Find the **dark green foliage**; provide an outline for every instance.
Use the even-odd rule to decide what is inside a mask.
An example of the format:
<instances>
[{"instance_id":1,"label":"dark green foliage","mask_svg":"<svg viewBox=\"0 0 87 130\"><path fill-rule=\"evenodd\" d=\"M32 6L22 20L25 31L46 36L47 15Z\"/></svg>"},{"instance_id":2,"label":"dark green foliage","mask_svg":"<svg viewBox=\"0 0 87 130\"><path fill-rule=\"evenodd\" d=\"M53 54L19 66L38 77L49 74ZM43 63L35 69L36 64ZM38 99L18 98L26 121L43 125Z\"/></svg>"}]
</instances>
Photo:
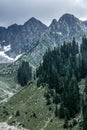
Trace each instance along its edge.
<instances>
[{"instance_id":1,"label":"dark green foliage","mask_svg":"<svg viewBox=\"0 0 87 130\"><path fill-rule=\"evenodd\" d=\"M64 81L64 77L66 73L67 68L68 70L69 65L73 70L78 81L79 77L79 73L77 67L78 67L77 64L76 54L78 53L78 45L75 41L75 39L74 37L72 43L68 43L68 44L64 42L64 44L60 47L56 48L55 47L53 51L52 52L49 48L48 50L45 54L43 58L43 64L40 64L39 68L36 71L36 76L39 77L39 82L47 83L49 85L50 89L55 89L57 93L61 93L63 92L64 84L63 85Z\"/></svg>"},{"instance_id":2,"label":"dark green foliage","mask_svg":"<svg viewBox=\"0 0 87 130\"><path fill-rule=\"evenodd\" d=\"M78 43L76 43L75 38L76 37L73 37L72 46L71 50L72 48L72 55L74 56L79 53Z\"/></svg>"},{"instance_id":3,"label":"dark green foliage","mask_svg":"<svg viewBox=\"0 0 87 130\"><path fill-rule=\"evenodd\" d=\"M81 74L83 79L87 74L87 52L83 53L82 54L82 69Z\"/></svg>"},{"instance_id":4,"label":"dark green foliage","mask_svg":"<svg viewBox=\"0 0 87 130\"><path fill-rule=\"evenodd\" d=\"M87 130L87 95L86 95L84 100L83 109L83 130Z\"/></svg>"},{"instance_id":5,"label":"dark green foliage","mask_svg":"<svg viewBox=\"0 0 87 130\"><path fill-rule=\"evenodd\" d=\"M82 39L81 49L81 53L83 53L87 52L87 39L85 35L84 35Z\"/></svg>"},{"instance_id":6,"label":"dark green foliage","mask_svg":"<svg viewBox=\"0 0 87 130\"><path fill-rule=\"evenodd\" d=\"M85 89L84 90L87 95L87 77L86 75L85 82Z\"/></svg>"},{"instance_id":7,"label":"dark green foliage","mask_svg":"<svg viewBox=\"0 0 87 130\"><path fill-rule=\"evenodd\" d=\"M46 100L50 99L50 91L48 91L44 93L44 98L45 96Z\"/></svg>"},{"instance_id":8,"label":"dark green foliage","mask_svg":"<svg viewBox=\"0 0 87 130\"><path fill-rule=\"evenodd\" d=\"M87 128L87 39L85 35L82 39L81 49L80 62L80 70L81 78L85 78L85 88L84 92L82 105L83 107L83 123L81 123L81 128L82 126L83 130L86 130Z\"/></svg>"},{"instance_id":9,"label":"dark green foliage","mask_svg":"<svg viewBox=\"0 0 87 130\"><path fill-rule=\"evenodd\" d=\"M68 126L69 130L72 130L73 126L73 124L71 122Z\"/></svg>"},{"instance_id":10,"label":"dark green foliage","mask_svg":"<svg viewBox=\"0 0 87 130\"><path fill-rule=\"evenodd\" d=\"M30 81L32 78L32 68L30 67L28 62L23 61L21 66L20 66L18 70L17 77L18 81L21 85L22 86L26 85L28 81Z\"/></svg>"},{"instance_id":11,"label":"dark green foliage","mask_svg":"<svg viewBox=\"0 0 87 130\"><path fill-rule=\"evenodd\" d=\"M60 96L56 94L53 96L53 103L58 104L60 103Z\"/></svg>"},{"instance_id":12,"label":"dark green foliage","mask_svg":"<svg viewBox=\"0 0 87 130\"><path fill-rule=\"evenodd\" d=\"M20 116L20 114L19 110L17 110L15 116L16 117Z\"/></svg>"},{"instance_id":13,"label":"dark green foliage","mask_svg":"<svg viewBox=\"0 0 87 130\"><path fill-rule=\"evenodd\" d=\"M67 129L68 129L68 122L69 118L70 118L68 109L66 107L64 110L64 123L63 127Z\"/></svg>"},{"instance_id":14,"label":"dark green foliage","mask_svg":"<svg viewBox=\"0 0 87 130\"><path fill-rule=\"evenodd\" d=\"M51 98L52 99L53 97L53 104L54 102L57 106L58 103L62 103L60 104L59 113L59 118L65 118L65 125L67 121L67 120L71 118L71 117L75 117L78 112L79 114L80 108L80 97L78 83L80 80L84 72L83 69L84 66L85 68L85 73L87 72L86 69L87 69L86 64L86 57L85 55L83 59L82 53L81 55L79 48L78 43L77 44L74 37L72 41L73 42L66 43L65 41L64 44L58 47L53 49L53 50L48 49L45 54L43 58L43 62L36 71L36 76L37 74L39 84L45 83L48 84L49 88L50 91L51 89L54 93L46 95L46 99L48 99L48 102L47 100L48 104L50 100L49 99ZM57 108L56 106L55 112L57 112ZM86 65L82 66L83 62ZM81 52L83 53L84 49L82 49L82 51ZM66 126L65 126L66 128L68 127ZM81 47L83 48L85 47ZM50 98L48 97L50 96Z\"/></svg>"},{"instance_id":15,"label":"dark green foliage","mask_svg":"<svg viewBox=\"0 0 87 130\"><path fill-rule=\"evenodd\" d=\"M68 120L69 119L65 118L63 127L64 129L68 129Z\"/></svg>"},{"instance_id":16,"label":"dark green foliage","mask_svg":"<svg viewBox=\"0 0 87 130\"><path fill-rule=\"evenodd\" d=\"M82 66L81 71L81 75L83 79L87 74L87 39L85 35L82 39L81 50L81 61L82 65L81 68Z\"/></svg>"},{"instance_id":17,"label":"dark green foliage","mask_svg":"<svg viewBox=\"0 0 87 130\"><path fill-rule=\"evenodd\" d=\"M46 105L50 105L51 103L51 98L50 91L48 91L44 93L44 97L46 98Z\"/></svg>"},{"instance_id":18,"label":"dark green foliage","mask_svg":"<svg viewBox=\"0 0 87 130\"><path fill-rule=\"evenodd\" d=\"M59 113L59 118L64 118L65 117L64 108L64 104L62 103L60 104Z\"/></svg>"},{"instance_id":19,"label":"dark green foliage","mask_svg":"<svg viewBox=\"0 0 87 130\"><path fill-rule=\"evenodd\" d=\"M32 116L35 118L37 118L36 113L34 111Z\"/></svg>"},{"instance_id":20,"label":"dark green foliage","mask_svg":"<svg viewBox=\"0 0 87 130\"><path fill-rule=\"evenodd\" d=\"M64 117L67 118L68 121L70 118L70 113L68 109L69 108L64 108Z\"/></svg>"},{"instance_id":21,"label":"dark green foliage","mask_svg":"<svg viewBox=\"0 0 87 130\"><path fill-rule=\"evenodd\" d=\"M3 113L3 114L8 115L9 115L8 111L4 110Z\"/></svg>"},{"instance_id":22,"label":"dark green foliage","mask_svg":"<svg viewBox=\"0 0 87 130\"><path fill-rule=\"evenodd\" d=\"M78 123L76 119L74 119L73 122L73 126L76 126Z\"/></svg>"},{"instance_id":23,"label":"dark green foliage","mask_svg":"<svg viewBox=\"0 0 87 130\"><path fill-rule=\"evenodd\" d=\"M52 109L53 108L49 107L49 111L52 111Z\"/></svg>"},{"instance_id":24,"label":"dark green foliage","mask_svg":"<svg viewBox=\"0 0 87 130\"><path fill-rule=\"evenodd\" d=\"M82 108L83 112L83 130L86 130L87 128L87 78L86 76L85 85L85 89L83 97L83 103L82 101L83 110Z\"/></svg>"},{"instance_id":25,"label":"dark green foliage","mask_svg":"<svg viewBox=\"0 0 87 130\"><path fill-rule=\"evenodd\" d=\"M57 105L56 104L55 111L55 116L58 117L59 113Z\"/></svg>"},{"instance_id":26,"label":"dark green foliage","mask_svg":"<svg viewBox=\"0 0 87 130\"><path fill-rule=\"evenodd\" d=\"M40 83L40 79L38 79L37 82L37 87L40 87L41 81Z\"/></svg>"},{"instance_id":27,"label":"dark green foliage","mask_svg":"<svg viewBox=\"0 0 87 130\"><path fill-rule=\"evenodd\" d=\"M63 96L64 106L69 110L70 116L71 117L75 117L76 113L78 113L80 109L80 100L79 89L77 81L74 75L73 75L71 79L70 81L69 79L69 85L66 85L68 86L64 89Z\"/></svg>"},{"instance_id":28,"label":"dark green foliage","mask_svg":"<svg viewBox=\"0 0 87 130\"><path fill-rule=\"evenodd\" d=\"M49 97L46 101L47 101L46 104L46 105L50 105L51 103L51 101Z\"/></svg>"}]
</instances>

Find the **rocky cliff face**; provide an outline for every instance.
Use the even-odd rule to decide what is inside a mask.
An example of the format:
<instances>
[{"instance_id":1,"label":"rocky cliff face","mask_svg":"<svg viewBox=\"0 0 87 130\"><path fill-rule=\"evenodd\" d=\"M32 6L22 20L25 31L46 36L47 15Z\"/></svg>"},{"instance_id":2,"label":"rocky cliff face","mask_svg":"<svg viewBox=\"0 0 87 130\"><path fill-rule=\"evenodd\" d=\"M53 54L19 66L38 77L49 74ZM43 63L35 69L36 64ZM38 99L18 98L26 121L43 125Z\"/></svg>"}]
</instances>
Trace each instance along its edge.
<instances>
[{"instance_id":1,"label":"rocky cliff face","mask_svg":"<svg viewBox=\"0 0 87 130\"><path fill-rule=\"evenodd\" d=\"M11 45L11 47L12 51L16 53L16 54L28 52L35 47L38 43L38 41L41 35L47 28L47 27L38 20L34 18L32 18L23 25L17 25L15 24L8 27L7 29L3 27L0 27L0 43L2 46L7 45Z\"/></svg>"},{"instance_id":2,"label":"rocky cliff face","mask_svg":"<svg viewBox=\"0 0 87 130\"><path fill-rule=\"evenodd\" d=\"M83 34L87 32L87 29L82 21L77 18L73 15L67 14L64 15L59 19L58 24L58 30L61 32L63 33L61 34L72 37L73 35L78 34L79 35L80 34L84 35Z\"/></svg>"},{"instance_id":3,"label":"rocky cliff face","mask_svg":"<svg viewBox=\"0 0 87 130\"><path fill-rule=\"evenodd\" d=\"M53 21L50 26L49 28L50 28L52 34L52 31L54 35L55 33L56 39L58 38L59 39L58 42L59 43L61 44L61 42L65 41L63 40L68 41L72 39L72 37L76 36L74 37L79 37L79 38L85 34L87 33L87 28L86 21L84 22L80 20L73 15L69 14L65 14L57 21Z\"/></svg>"},{"instance_id":4,"label":"rocky cliff face","mask_svg":"<svg viewBox=\"0 0 87 130\"><path fill-rule=\"evenodd\" d=\"M31 18L30 20L25 23L22 27L20 31L17 35L14 42L13 41L12 48L14 50L18 52L16 53L25 53L29 52L36 46L37 46L39 39L41 35L47 28L46 26L36 19L35 18Z\"/></svg>"},{"instance_id":5,"label":"rocky cliff face","mask_svg":"<svg viewBox=\"0 0 87 130\"><path fill-rule=\"evenodd\" d=\"M9 28L0 27L0 48L3 48L3 46L10 45L11 45L11 50L4 52L8 55L12 57L16 57L19 54L30 54L30 59L35 58L35 60L39 58L40 61L42 57L48 47L51 48L58 45L58 44L62 44L64 41L68 41L72 39L73 36L77 38L78 40L79 41L81 37L85 34L87 34L87 21L84 21L84 22L80 20L73 15L69 14L65 14L57 21L55 18L52 22L49 27L48 27L41 22L35 18L32 18L29 20L23 25L19 25L15 24L8 27Z\"/></svg>"}]
</instances>

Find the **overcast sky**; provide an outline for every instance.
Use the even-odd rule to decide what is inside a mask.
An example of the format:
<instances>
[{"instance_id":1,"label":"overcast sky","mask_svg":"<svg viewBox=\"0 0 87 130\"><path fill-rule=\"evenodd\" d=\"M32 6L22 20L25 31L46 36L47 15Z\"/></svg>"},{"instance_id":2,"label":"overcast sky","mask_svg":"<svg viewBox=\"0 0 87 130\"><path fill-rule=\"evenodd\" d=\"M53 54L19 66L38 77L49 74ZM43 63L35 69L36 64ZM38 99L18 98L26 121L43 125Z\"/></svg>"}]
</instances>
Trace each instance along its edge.
<instances>
[{"instance_id":1,"label":"overcast sky","mask_svg":"<svg viewBox=\"0 0 87 130\"><path fill-rule=\"evenodd\" d=\"M81 19L86 20L87 18L87 0L0 0L0 26L8 26L15 23L20 24L25 24L23 23L31 18L31 17L35 17L43 22L48 25L51 23L52 19L56 18L58 20L60 16L61 16L65 13L69 13L73 14L77 17Z\"/></svg>"}]
</instances>

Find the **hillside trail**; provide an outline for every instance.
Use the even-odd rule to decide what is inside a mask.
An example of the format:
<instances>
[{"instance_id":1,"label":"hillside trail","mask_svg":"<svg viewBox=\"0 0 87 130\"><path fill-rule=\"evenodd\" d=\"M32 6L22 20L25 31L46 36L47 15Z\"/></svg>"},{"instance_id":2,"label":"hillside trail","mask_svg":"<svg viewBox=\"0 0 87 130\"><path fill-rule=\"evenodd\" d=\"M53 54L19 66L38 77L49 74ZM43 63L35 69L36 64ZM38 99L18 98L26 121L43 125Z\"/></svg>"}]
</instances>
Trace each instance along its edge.
<instances>
[{"instance_id":1,"label":"hillside trail","mask_svg":"<svg viewBox=\"0 0 87 130\"><path fill-rule=\"evenodd\" d=\"M53 120L54 112L50 118L48 118L48 120L45 124L40 130L44 130L50 122L51 120L52 118Z\"/></svg>"}]
</instances>

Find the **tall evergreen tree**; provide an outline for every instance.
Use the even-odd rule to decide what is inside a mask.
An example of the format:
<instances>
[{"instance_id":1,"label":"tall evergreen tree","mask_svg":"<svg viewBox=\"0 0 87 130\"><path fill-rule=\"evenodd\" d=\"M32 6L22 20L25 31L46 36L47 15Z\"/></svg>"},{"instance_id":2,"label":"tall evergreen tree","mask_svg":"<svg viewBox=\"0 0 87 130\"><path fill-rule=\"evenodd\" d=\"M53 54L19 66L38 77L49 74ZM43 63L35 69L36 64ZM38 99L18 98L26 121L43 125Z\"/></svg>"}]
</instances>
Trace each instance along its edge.
<instances>
[{"instance_id":1,"label":"tall evergreen tree","mask_svg":"<svg viewBox=\"0 0 87 130\"><path fill-rule=\"evenodd\" d=\"M79 50L81 50L81 54L82 60L81 59L82 63L81 74L82 79L83 77L84 79L87 74L87 39L85 35L82 39L81 49Z\"/></svg>"},{"instance_id":2,"label":"tall evergreen tree","mask_svg":"<svg viewBox=\"0 0 87 130\"><path fill-rule=\"evenodd\" d=\"M87 78L86 76L85 83L85 87L83 97L83 104L82 102L83 108L83 130L86 130L87 128Z\"/></svg>"},{"instance_id":3,"label":"tall evergreen tree","mask_svg":"<svg viewBox=\"0 0 87 130\"><path fill-rule=\"evenodd\" d=\"M85 95L83 107L83 130L87 130L87 95Z\"/></svg>"},{"instance_id":4,"label":"tall evergreen tree","mask_svg":"<svg viewBox=\"0 0 87 130\"><path fill-rule=\"evenodd\" d=\"M64 42L65 43L61 46L57 48L53 48L55 49L53 50L48 49L48 50L45 54L43 58L43 62L38 69L39 71L39 76L38 74L39 80L41 82L39 82L48 84L49 88L54 90L56 94L60 95L62 103L61 103L59 111L59 116L60 118L64 118L64 109L66 108L70 114L70 117L75 117L75 115L79 112L80 106L80 99L78 83L80 75L79 72L80 69L78 68L81 66L78 66L77 61L77 55L79 52L78 44L76 42L74 37L73 40L73 41L68 43ZM57 105L58 101L56 96L56 100L55 105L56 103Z\"/></svg>"},{"instance_id":5,"label":"tall evergreen tree","mask_svg":"<svg viewBox=\"0 0 87 130\"><path fill-rule=\"evenodd\" d=\"M18 81L21 85L22 86L26 85L28 81L30 81L32 78L32 68L30 67L28 62L23 61L21 66L20 66L18 70L17 77Z\"/></svg>"},{"instance_id":6,"label":"tall evergreen tree","mask_svg":"<svg viewBox=\"0 0 87 130\"><path fill-rule=\"evenodd\" d=\"M68 97L69 95L68 100L68 109L70 113L70 114L73 118L77 112L78 113L80 109L80 100L79 89L77 81L74 75L73 75L69 84L68 93Z\"/></svg>"}]
</instances>

